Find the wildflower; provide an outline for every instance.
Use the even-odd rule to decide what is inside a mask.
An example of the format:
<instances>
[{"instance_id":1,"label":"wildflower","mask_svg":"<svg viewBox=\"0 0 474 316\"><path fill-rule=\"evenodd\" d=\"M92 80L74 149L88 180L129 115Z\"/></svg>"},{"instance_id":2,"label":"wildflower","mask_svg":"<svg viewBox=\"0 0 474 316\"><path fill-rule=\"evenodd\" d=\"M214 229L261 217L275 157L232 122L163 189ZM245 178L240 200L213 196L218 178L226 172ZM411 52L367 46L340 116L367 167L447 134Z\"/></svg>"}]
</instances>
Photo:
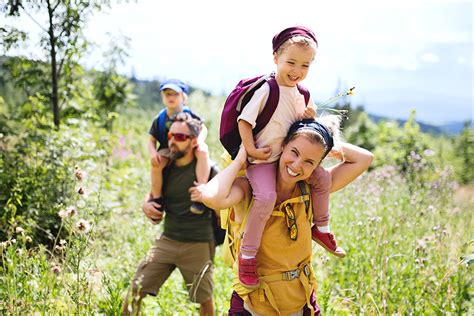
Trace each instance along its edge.
<instances>
[{"instance_id":1,"label":"wildflower","mask_svg":"<svg viewBox=\"0 0 474 316\"><path fill-rule=\"evenodd\" d=\"M70 207L65 210L62 210L58 212L58 215L62 218L69 218L73 216L76 212L74 208L72 207Z\"/></svg>"},{"instance_id":2,"label":"wildflower","mask_svg":"<svg viewBox=\"0 0 474 316\"><path fill-rule=\"evenodd\" d=\"M18 226L17 228L16 226L15 232L18 234L22 234L22 235L24 234L24 230L23 228Z\"/></svg>"},{"instance_id":3,"label":"wildflower","mask_svg":"<svg viewBox=\"0 0 474 316\"><path fill-rule=\"evenodd\" d=\"M84 177L84 174L82 170L78 169L77 169L74 174L75 174L75 176L78 181L82 181Z\"/></svg>"},{"instance_id":4,"label":"wildflower","mask_svg":"<svg viewBox=\"0 0 474 316\"><path fill-rule=\"evenodd\" d=\"M9 246L10 245L9 242L5 241L6 242L1 242L0 245L0 252L2 252L2 251L7 249Z\"/></svg>"},{"instance_id":5,"label":"wildflower","mask_svg":"<svg viewBox=\"0 0 474 316\"><path fill-rule=\"evenodd\" d=\"M90 223L83 219L80 219L76 224L77 229L81 232L83 233L87 233L90 229Z\"/></svg>"},{"instance_id":6,"label":"wildflower","mask_svg":"<svg viewBox=\"0 0 474 316\"><path fill-rule=\"evenodd\" d=\"M427 157L435 155L435 152L434 151L430 149L426 149L426 151L425 149L423 153L425 156L429 156Z\"/></svg>"},{"instance_id":7,"label":"wildflower","mask_svg":"<svg viewBox=\"0 0 474 316\"><path fill-rule=\"evenodd\" d=\"M32 238L30 236L26 236L25 239L25 240L27 243L31 243L32 242Z\"/></svg>"},{"instance_id":8,"label":"wildflower","mask_svg":"<svg viewBox=\"0 0 474 316\"><path fill-rule=\"evenodd\" d=\"M55 273L56 274L62 273L60 272L62 271L60 266L58 265L53 265L52 269L51 267L51 272Z\"/></svg>"},{"instance_id":9,"label":"wildflower","mask_svg":"<svg viewBox=\"0 0 474 316\"><path fill-rule=\"evenodd\" d=\"M23 249L22 248L18 248L17 250L16 248L16 253L18 256L22 256L23 252Z\"/></svg>"},{"instance_id":10,"label":"wildflower","mask_svg":"<svg viewBox=\"0 0 474 316\"><path fill-rule=\"evenodd\" d=\"M85 194L85 190L84 187L81 186L77 191L78 194L83 195Z\"/></svg>"},{"instance_id":11,"label":"wildflower","mask_svg":"<svg viewBox=\"0 0 474 316\"><path fill-rule=\"evenodd\" d=\"M347 95L351 96L354 95L354 92L353 92L355 88L356 87L353 87L348 90Z\"/></svg>"},{"instance_id":12,"label":"wildflower","mask_svg":"<svg viewBox=\"0 0 474 316\"><path fill-rule=\"evenodd\" d=\"M65 246L67 243L67 241L63 239L61 239L59 243L61 246Z\"/></svg>"}]
</instances>

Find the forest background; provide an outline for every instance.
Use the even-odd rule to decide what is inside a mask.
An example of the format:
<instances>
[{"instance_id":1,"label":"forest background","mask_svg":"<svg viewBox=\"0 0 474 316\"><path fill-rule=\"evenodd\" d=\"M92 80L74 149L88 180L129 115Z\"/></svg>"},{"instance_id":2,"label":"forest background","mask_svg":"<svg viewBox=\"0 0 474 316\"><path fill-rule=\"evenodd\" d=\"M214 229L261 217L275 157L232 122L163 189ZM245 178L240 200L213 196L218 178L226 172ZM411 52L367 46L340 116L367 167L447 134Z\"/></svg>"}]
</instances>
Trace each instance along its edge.
<instances>
[{"instance_id":1,"label":"forest background","mask_svg":"<svg viewBox=\"0 0 474 316\"><path fill-rule=\"evenodd\" d=\"M0 313L5 314L54 314L63 313L86 314L120 314L121 301L136 267L162 228L150 224L141 212L140 205L149 186L149 161L146 149L148 126L162 106L159 90L160 80L141 80L119 74L118 69L127 57L128 41L113 40L105 51L99 67L86 69L83 62L92 46L83 32L88 22L87 17L109 6L106 2L64 1L11 1L2 5L2 14L11 17L27 17L40 11L52 18L40 26L44 31L39 42L34 44L27 34L10 25L0 24L1 48L4 54L0 59L0 220L1 264ZM371 150L376 158L369 172L347 188L333 195L331 202L332 226L349 255L343 260L336 260L315 245L314 264L318 282L318 298L323 312L333 314L395 314L472 313L472 263L474 259L473 221L474 133L471 121L467 120L460 132L454 134L417 122L415 110L403 121L369 115L361 104L354 105L348 97L331 104L332 108L349 111L342 130L347 141ZM191 86L189 105L206 119L211 157L218 162L222 149L218 139L220 115L225 97ZM187 303L187 291L176 271L156 298L146 298L145 313L162 315L197 313L197 306ZM215 275L215 301L218 314L225 313L229 305L232 271L223 265L218 247ZM41 47L42 58L35 59L8 53L24 43ZM346 86L335 87L336 93L342 93Z\"/></svg>"}]
</instances>

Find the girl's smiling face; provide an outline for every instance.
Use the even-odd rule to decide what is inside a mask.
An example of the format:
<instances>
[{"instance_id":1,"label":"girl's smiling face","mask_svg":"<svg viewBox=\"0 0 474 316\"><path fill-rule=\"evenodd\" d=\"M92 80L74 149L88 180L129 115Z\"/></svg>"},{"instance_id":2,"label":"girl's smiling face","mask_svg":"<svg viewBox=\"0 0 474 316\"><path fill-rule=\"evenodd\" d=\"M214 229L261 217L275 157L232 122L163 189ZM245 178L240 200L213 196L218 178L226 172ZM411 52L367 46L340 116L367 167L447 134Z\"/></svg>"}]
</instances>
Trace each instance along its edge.
<instances>
[{"instance_id":1,"label":"girl's smiling face","mask_svg":"<svg viewBox=\"0 0 474 316\"><path fill-rule=\"evenodd\" d=\"M311 141L308 137L303 134L296 137L283 147L283 151L279 161L279 179L285 184L296 184L298 181L307 179L319 164L322 159L325 152L325 148L322 144Z\"/></svg>"},{"instance_id":2,"label":"girl's smiling face","mask_svg":"<svg viewBox=\"0 0 474 316\"><path fill-rule=\"evenodd\" d=\"M308 73L310 65L314 58L315 53L313 49L309 47L305 47L297 44L292 44L285 48L280 54L274 52L274 61L277 66L276 75L276 79L279 85L293 87L297 85L301 81L305 79Z\"/></svg>"}]
</instances>

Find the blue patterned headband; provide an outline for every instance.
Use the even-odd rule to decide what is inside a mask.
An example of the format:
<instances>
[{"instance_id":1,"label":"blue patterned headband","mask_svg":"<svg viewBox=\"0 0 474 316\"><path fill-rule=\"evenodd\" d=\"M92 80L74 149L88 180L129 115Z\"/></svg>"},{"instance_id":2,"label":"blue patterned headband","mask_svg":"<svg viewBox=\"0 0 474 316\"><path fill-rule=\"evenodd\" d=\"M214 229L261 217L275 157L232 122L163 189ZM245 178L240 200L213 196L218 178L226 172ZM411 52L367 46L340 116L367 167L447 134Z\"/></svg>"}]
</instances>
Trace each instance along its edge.
<instances>
[{"instance_id":1,"label":"blue patterned headband","mask_svg":"<svg viewBox=\"0 0 474 316\"><path fill-rule=\"evenodd\" d=\"M333 138L327 127L318 122L313 119L302 119L304 120L297 121L292 124L289 130L288 135L290 136L299 131L303 129L306 130L310 130L315 132L320 135L323 139L327 147L326 151L323 158L330 152L334 145Z\"/></svg>"}]
</instances>

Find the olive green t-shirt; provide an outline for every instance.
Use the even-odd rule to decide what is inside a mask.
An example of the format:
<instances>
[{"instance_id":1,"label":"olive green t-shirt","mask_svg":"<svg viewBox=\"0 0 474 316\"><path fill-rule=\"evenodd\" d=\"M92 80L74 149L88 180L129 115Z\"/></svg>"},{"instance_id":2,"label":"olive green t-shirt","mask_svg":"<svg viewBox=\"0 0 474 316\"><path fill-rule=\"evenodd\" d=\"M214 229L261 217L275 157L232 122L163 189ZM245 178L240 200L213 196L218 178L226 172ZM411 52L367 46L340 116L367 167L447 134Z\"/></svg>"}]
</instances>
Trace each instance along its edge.
<instances>
[{"instance_id":1,"label":"olive green t-shirt","mask_svg":"<svg viewBox=\"0 0 474 316\"><path fill-rule=\"evenodd\" d=\"M208 208L202 215L193 214L190 210L192 203L190 199L189 188L192 187L196 177L195 171L196 167L196 160L194 159L191 163L185 166L178 167L174 165L168 167L164 174L164 186L163 194L165 201L165 209L164 228L163 235L171 239L182 242L210 242L213 238L213 232L211 218L211 214Z\"/></svg>"}]
</instances>

